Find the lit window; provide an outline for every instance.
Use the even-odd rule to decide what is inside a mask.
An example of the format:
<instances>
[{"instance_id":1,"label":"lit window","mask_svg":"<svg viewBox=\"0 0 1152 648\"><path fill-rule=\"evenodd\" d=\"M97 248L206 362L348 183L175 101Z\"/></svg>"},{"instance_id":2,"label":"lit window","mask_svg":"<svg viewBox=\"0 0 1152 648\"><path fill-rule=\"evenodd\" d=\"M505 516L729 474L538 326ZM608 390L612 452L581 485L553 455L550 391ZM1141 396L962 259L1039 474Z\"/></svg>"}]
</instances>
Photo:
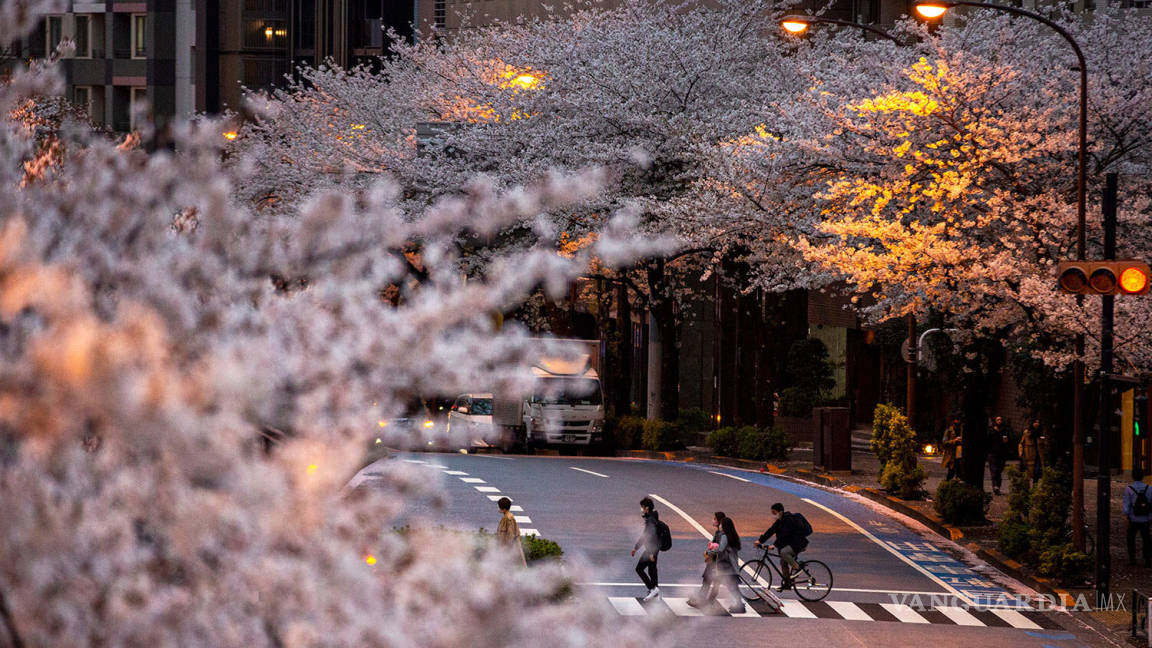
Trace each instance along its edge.
<instances>
[{"instance_id":1,"label":"lit window","mask_svg":"<svg viewBox=\"0 0 1152 648\"><path fill-rule=\"evenodd\" d=\"M147 49L146 14L132 14L132 58L145 58Z\"/></svg>"},{"instance_id":2,"label":"lit window","mask_svg":"<svg viewBox=\"0 0 1152 648\"><path fill-rule=\"evenodd\" d=\"M146 87L132 87L130 90L130 101L129 105L130 115L130 125L132 130L136 130L141 119L145 118L148 112L148 100Z\"/></svg>"}]
</instances>

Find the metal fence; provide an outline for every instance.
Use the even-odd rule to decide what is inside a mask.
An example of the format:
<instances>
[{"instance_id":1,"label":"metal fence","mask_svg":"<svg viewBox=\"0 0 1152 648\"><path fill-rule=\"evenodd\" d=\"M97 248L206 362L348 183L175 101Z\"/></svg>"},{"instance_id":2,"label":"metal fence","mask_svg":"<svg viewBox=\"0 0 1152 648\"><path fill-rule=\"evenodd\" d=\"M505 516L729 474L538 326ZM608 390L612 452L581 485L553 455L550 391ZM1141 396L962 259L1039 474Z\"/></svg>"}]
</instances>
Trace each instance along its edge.
<instances>
[{"instance_id":1,"label":"metal fence","mask_svg":"<svg viewBox=\"0 0 1152 648\"><path fill-rule=\"evenodd\" d=\"M1148 624L1149 616L1149 603L1148 596L1138 590L1132 589L1131 624L1130 629L1131 637L1140 641L1140 645L1152 646L1152 642L1149 641L1149 628Z\"/></svg>"}]
</instances>

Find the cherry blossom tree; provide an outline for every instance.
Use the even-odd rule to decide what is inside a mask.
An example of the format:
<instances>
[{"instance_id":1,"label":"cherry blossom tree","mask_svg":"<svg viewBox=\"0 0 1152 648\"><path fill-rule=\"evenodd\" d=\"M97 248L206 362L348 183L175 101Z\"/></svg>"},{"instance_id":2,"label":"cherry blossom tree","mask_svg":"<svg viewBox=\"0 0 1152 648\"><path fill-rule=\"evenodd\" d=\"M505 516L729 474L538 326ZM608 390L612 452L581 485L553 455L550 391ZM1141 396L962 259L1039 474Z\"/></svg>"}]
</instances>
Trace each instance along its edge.
<instances>
[{"instance_id":1,"label":"cherry blossom tree","mask_svg":"<svg viewBox=\"0 0 1152 648\"><path fill-rule=\"evenodd\" d=\"M352 189L325 185L281 209L256 210L243 192L258 162L225 147L228 124L211 118L174 127L174 149L147 152L148 131L113 142L67 116L54 125L55 152L45 164L26 166L40 156L39 118L28 102L60 91L59 71L48 65L17 70L0 94L0 360L0 586L0 643L31 645L364 646L648 645L652 629L626 623L579 592L565 594L581 565L521 570L499 552L475 551L458 539L418 529L406 535L388 531L412 503L438 499L438 482L425 471L387 460L351 493L342 487L360 467L366 439L376 436L376 420L395 414L410 395L488 385L525 385L524 355L533 349L522 329L493 330L490 313L513 305L538 286L557 295L595 259L614 265L668 250L664 239L636 237L634 212L607 213L598 240L574 255L557 255L548 236L553 215L602 193L605 179L600 170L544 175L522 188L474 179L412 211L399 185L382 173ZM514 223L528 224L521 247L486 258L473 279L461 282L458 239L491 237ZM0 43L25 35L48 5L18 1L0 7ZM258 440L269 427L286 433L270 450Z\"/></svg>"}]
</instances>

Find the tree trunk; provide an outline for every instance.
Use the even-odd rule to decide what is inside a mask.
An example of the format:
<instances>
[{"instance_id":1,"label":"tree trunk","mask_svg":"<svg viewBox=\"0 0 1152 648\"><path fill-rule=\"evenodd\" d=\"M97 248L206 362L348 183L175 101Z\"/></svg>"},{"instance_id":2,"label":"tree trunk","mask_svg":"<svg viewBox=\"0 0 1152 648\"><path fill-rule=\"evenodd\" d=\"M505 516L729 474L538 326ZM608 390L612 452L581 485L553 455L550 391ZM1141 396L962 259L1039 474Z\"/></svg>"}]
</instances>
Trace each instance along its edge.
<instances>
[{"instance_id":1,"label":"tree trunk","mask_svg":"<svg viewBox=\"0 0 1152 648\"><path fill-rule=\"evenodd\" d=\"M617 371L615 383L615 410L617 416L629 415L631 411L633 346L632 331L632 314L627 285L623 282L619 282L617 290L616 349L617 365Z\"/></svg>"},{"instance_id":2,"label":"tree trunk","mask_svg":"<svg viewBox=\"0 0 1152 648\"><path fill-rule=\"evenodd\" d=\"M675 420L679 414L679 351L674 301L671 296L671 288L668 283L663 259L658 259L648 263L647 276L650 295L649 384L649 397L648 412L649 418L659 417L665 420Z\"/></svg>"}]
</instances>

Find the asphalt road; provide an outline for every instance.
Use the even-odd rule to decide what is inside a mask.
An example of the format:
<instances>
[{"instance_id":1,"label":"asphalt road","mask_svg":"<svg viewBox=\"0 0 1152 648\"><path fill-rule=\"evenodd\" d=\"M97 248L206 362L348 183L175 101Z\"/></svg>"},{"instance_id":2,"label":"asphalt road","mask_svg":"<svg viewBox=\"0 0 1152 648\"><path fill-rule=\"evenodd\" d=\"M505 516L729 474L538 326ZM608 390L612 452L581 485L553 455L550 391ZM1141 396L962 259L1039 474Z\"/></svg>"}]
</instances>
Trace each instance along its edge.
<instances>
[{"instance_id":1,"label":"asphalt road","mask_svg":"<svg viewBox=\"0 0 1152 648\"><path fill-rule=\"evenodd\" d=\"M1069 614L1018 607L1012 592L989 577L986 569L967 566L881 511L840 494L762 474L722 467L627 459L441 454L407 454L383 461L408 461L443 479L448 503L440 510L418 506L410 512L411 522L425 521L468 529L494 529L500 518L494 500L503 495L512 498L521 529L557 541L568 556L579 556L595 567L594 579L585 585L620 613L623 623L632 615L660 615L681 626L680 644L763 645L781 643L791 646L885 646L930 642L937 647L976 645L1074 648L1089 645L1110 645ZM716 609L717 616L683 618L695 612L682 603L699 586L704 546L710 536L713 511L723 511L734 520L744 543L743 560L757 557L751 542L771 524L770 505L778 500L789 510L802 512L814 528L811 544L802 557L825 561L835 573L834 590L822 603L804 604L791 592L780 595L786 602L784 613L771 614L764 606L753 607L747 618L734 618ZM658 558L663 601L642 605L636 600L646 592L636 576L630 551L642 528L638 501L647 494L655 498L660 516L672 529L673 547Z\"/></svg>"}]
</instances>

